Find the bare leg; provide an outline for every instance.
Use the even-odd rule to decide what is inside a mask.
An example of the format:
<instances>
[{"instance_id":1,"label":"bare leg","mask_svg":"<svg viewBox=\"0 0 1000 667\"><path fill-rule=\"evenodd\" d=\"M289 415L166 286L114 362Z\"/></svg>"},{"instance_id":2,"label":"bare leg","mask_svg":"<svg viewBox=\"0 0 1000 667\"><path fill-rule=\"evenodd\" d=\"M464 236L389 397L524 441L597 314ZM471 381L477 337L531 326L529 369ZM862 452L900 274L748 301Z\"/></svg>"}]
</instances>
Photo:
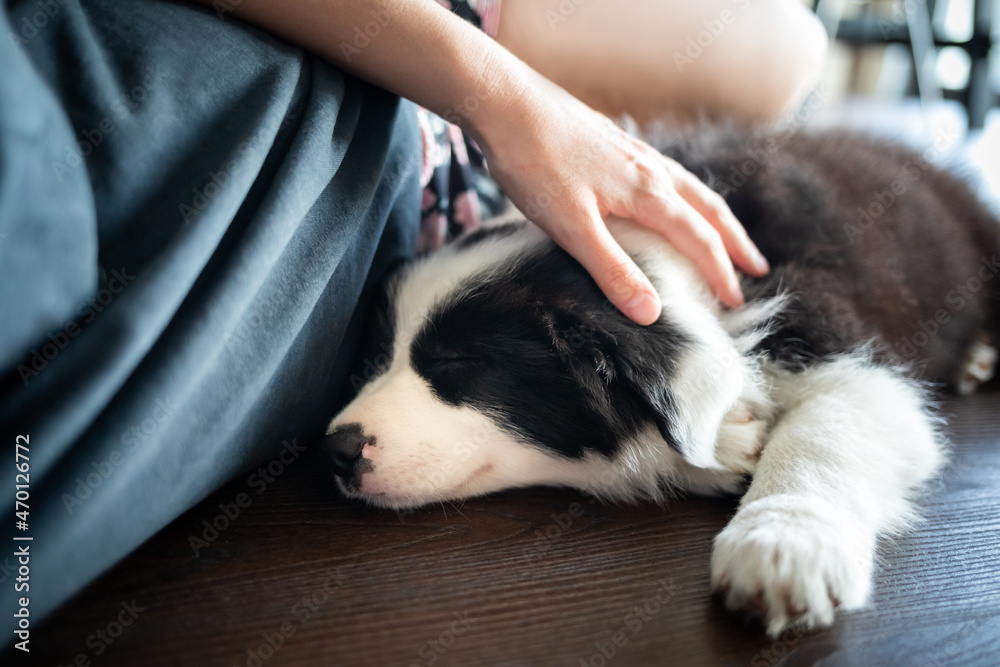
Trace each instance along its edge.
<instances>
[{"instance_id":1,"label":"bare leg","mask_svg":"<svg viewBox=\"0 0 1000 667\"><path fill-rule=\"evenodd\" d=\"M641 122L673 115L690 115L704 110L748 117L774 117L801 100L818 79L825 58L827 39L820 22L797 0L526 0L503 0L497 40L534 68L598 110L615 116L626 112Z\"/></svg>"}]
</instances>

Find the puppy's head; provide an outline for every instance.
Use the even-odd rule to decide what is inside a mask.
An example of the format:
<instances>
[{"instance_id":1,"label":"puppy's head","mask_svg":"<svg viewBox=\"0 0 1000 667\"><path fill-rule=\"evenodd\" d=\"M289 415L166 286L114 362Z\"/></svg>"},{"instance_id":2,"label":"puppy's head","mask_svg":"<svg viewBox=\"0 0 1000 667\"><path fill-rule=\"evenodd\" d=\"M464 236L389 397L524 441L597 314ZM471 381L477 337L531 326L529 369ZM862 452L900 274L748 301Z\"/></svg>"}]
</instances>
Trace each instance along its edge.
<instances>
[{"instance_id":1,"label":"puppy's head","mask_svg":"<svg viewBox=\"0 0 1000 667\"><path fill-rule=\"evenodd\" d=\"M674 389L701 347L666 308L660 320L647 328L635 325L609 303L583 268L531 225L520 223L484 229L405 269L390 287L383 329L389 333L377 374L364 385L355 399L334 419L323 442L344 493L378 505L399 508L471 496L511 487L541 484L571 486L618 498L636 495L635 489L655 487L664 456L690 449L701 427ZM652 440L668 452L646 450L641 443ZM717 431L724 410L708 419Z\"/></svg>"}]
</instances>

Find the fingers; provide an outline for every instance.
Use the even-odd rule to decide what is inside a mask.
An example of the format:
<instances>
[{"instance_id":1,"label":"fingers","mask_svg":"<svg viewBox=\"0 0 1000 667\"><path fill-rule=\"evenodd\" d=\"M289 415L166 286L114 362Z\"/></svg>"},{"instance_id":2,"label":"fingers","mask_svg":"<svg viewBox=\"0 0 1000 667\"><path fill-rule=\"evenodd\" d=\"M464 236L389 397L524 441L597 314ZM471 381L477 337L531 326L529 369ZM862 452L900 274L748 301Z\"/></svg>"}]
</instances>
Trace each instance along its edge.
<instances>
[{"instance_id":1,"label":"fingers","mask_svg":"<svg viewBox=\"0 0 1000 667\"><path fill-rule=\"evenodd\" d=\"M651 192L638 201L634 216L636 221L660 233L679 251L692 260L713 291L724 304L730 307L739 307L744 301L741 288L726 247L721 236L692 205L675 193L659 194Z\"/></svg>"},{"instance_id":2,"label":"fingers","mask_svg":"<svg viewBox=\"0 0 1000 667\"><path fill-rule=\"evenodd\" d=\"M692 261L721 302L733 308L743 304L743 297L732 261L750 275L764 275L769 267L723 199L680 165L579 104L566 117L582 121L547 125L545 143L528 142L527 148L517 141L503 143L507 152L491 152L491 170L516 206L527 212L534 208L541 181L558 183L561 195L529 216L561 246L583 265L613 304L636 323L647 325L658 319L661 309L660 298L645 276L614 239L602 220L603 213L632 220L657 232Z\"/></svg>"},{"instance_id":3,"label":"fingers","mask_svg":"<svg viewBox=\"0 0 1000 667\"><path fill-rule=\"evenodd\" d=\"M615 306L628 317L640 325L650 325L659 318L662 306L658 294L644 274L613 238L598 213L594 211L589 214L590 220L565 236L554 232L553 238L588 271L602 291Z\"/></svg>"},{"instance_id":4,"label":"fingers","mask_svg":"<svg viewBox=\"0 0 1000 667\"><path fill-rule=\"evenodd\" d=\"M723 198L699 179L673 160L664 156L668 171L673 178L677 191L718 233L726 250L736 265L748 274L755 276L762 276L768 273L769 267L766 260L748 236L744 228L733 214Z\"/></svg>"},{"instance_id":5,"label":"fingers","mask_svg":"<svg viewBox=\"0 0 1000 667\"><path fill-rule=\"evenodd\" d=\"M749 275L760 276L769 272L768 264L731 211L723 198L674 160L668 158L637 138L629 136L628 141L638 173L634 188L639 191L625 199L632 202L629 217L661 234L694 263L713 291L726 306L735 307L742 305L744 300L733 266L733 261Z\"/></svg>"}]
</instances>

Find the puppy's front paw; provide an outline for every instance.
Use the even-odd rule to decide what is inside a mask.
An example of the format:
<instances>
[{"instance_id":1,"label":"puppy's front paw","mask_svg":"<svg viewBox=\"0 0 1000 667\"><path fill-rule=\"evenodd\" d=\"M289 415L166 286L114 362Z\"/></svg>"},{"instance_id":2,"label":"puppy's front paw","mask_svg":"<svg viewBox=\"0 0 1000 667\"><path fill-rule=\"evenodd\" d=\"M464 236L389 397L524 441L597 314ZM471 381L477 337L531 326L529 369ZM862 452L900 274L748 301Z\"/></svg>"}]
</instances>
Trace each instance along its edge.
<instances>
[{"instance_id":1,"label":"puppy's front paw","mask_svg":"<svg viewBox=\"0 0 1000 667\"><path fill-rule=\"evenodd\" d=\"M766 427L765 421L757 418L747 406L741 405L729 412L722 422L717 437L715 455L717 461L728 471L753 475L761 454L761 436Z\"/></svg>"},{"instance_id":2,"label":"puppy's front paw","mask_svg":"<svg viewBox=\"0 0 1000 667\"><path fill-rule=\"evenodd\" d=\"M728 526L716 537L712 563L712 587L723 595L727 608L747 610L762 615L769 634L776 636L789 625L801 625L811 628L831 625L836 607L850 609L864 605L870 586L874 537L864 529L855 526L836 508L815 500L799 496L779 495L751 502L740 510Z\"/></svg>"}]
</instances>

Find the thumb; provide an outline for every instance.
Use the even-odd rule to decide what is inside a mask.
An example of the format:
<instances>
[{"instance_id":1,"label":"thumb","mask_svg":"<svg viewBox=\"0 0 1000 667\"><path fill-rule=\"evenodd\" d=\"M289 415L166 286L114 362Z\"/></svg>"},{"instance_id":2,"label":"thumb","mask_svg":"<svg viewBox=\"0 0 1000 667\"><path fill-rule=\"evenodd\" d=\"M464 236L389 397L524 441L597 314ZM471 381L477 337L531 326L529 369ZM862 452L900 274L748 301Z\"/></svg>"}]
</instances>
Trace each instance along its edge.
<instances>
[{"instance_id":1,"label":"thumb","mask_svg":"<svg viewBox=\"0 0 1000 667\"><path fill-rule=\"evenodd\" d=\"M613 237L596 211L582 233L570 234L568 238L556 241L587 270L605 295L621 312L640 325L650 325L660 317L661 303L658 295L649 280Z\"/></svg>"}]
</instances>

